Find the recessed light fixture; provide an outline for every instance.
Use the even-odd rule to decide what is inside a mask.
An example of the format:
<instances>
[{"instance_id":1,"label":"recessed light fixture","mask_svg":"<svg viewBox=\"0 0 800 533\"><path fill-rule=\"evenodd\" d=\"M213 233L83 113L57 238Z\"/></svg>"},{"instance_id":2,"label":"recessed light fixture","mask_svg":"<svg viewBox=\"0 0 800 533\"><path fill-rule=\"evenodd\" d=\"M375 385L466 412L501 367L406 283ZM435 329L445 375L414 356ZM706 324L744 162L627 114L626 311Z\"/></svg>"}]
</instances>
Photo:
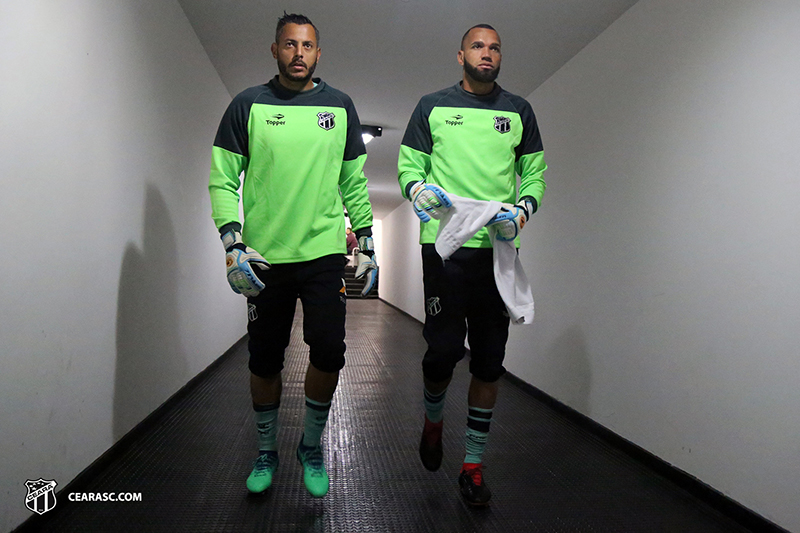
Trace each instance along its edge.
<instances>
[{"instance_id":1,"label":"recessed light fixture","mask_svg":"<svg viewBox=\"0 0 800 533\"><path fill-rule=\"evenodd\" d=\"M376 137L380 137L382 133L382 127L378 126L369 125L365 125L361 124L362 132L362 137L365 144L369 143L372 139Z\"/></svg>"}]
</instances>

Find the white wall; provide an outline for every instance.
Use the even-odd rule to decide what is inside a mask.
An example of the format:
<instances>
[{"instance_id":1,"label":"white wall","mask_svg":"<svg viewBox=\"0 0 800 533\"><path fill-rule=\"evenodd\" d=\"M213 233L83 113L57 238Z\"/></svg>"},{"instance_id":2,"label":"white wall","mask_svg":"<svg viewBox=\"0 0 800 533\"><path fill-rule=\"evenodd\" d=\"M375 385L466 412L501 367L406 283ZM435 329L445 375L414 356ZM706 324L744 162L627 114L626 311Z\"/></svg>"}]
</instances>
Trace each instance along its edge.
<instances>
[{"instance_id":1,"label":"white wall","mask_svg":"<svg viewBox=\"0 0 800 533\"><path fill-rule=\"evenodd\" d=\"M536 321L531 329L512 329L506 366L517 375L750 508L792 530L800 530L797 498L800 493L800 356L800 151L797 147L800 136L800 3L785 1L711 0L642 0L529 97L538 116L545 143L549 186L543 205L524 232L522 258L531 279L537 306Z\"/></svg>"},{"instance_id":2,"label":"white wall","mask_svg":"<svg viewBox=\"0 0 800 533\"><path fill-rule=\"evenodd\" d=\"M381 299L403 310L420 321L424 321L424 295L422 281L422 264L419 240L419 220L408 201L404 203L382 219L382 244L378 258L381 270L379 292Z\"/></svg>"},{"instance_id":3,"label":"white wall","mask_svg":"<svg viewBox=\"0 0 800 533\"><path fill-rule=\"evenodd\" d=\"M234 343L245 331L243 300L232 293L225 281L222 249L211 219L206 185L215 126L230 99L177 2L76 0L66 3L32 0L0 3L0 72L4 72L0 89L0 212L5 224L0 236L0 383L0 531L10 530L32 514L24 507L25 479L55 479L62 488L131 428Z\"/></svg>"}]
</instances>

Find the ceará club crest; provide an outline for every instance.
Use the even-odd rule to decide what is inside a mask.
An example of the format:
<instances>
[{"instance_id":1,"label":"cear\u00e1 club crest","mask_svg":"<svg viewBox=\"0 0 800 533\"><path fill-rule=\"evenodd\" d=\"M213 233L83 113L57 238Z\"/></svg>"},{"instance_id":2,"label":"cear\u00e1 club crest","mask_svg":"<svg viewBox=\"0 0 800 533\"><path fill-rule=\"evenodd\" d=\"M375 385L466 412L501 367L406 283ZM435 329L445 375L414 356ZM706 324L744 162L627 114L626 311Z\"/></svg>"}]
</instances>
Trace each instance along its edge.
<instances>
[{"instance_id":1,"label":"cear\u00e1 club crest","mask_svg":"<svg viewBox=\"0 0 800 533\"><path fill-rule=\"evenodd\" d=\"M510 130L510 124L511 120L509 117L495 116L494 119L495 123L494 124L494 128L500 133L508 133Z\"/></svg>"},{"instance_id":2,"label":"cear\u00e1 club crest","mask_svg":"<svg viewBox=\"0 0 800 533\"><path fill-rule=\"evenodd\" d=\"M334 120L335 116L332 112L321 112L317 114L318 118L318 125L322 128L326 130L330 130L334 128L335 124Z\"/></svg>"}]
</instances>

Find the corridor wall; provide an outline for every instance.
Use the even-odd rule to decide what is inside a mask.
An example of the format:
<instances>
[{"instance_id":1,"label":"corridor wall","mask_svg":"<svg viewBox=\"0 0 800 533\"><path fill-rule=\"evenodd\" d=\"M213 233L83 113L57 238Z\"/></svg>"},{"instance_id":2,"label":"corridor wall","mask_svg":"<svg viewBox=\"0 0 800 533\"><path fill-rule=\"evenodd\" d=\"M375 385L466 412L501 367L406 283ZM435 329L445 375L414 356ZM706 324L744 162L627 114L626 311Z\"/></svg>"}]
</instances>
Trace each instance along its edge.
<instances>
[{"instance_id":1,"label":"corridor wall","mask_svg":"<svg viewBox=\"0 0 800 533\"><path fill-rule=\"evenodd\" d=\"M207 188L210 151L218 122L230 98L177 2L148 0L50 2L33 0L0 4L0 70L4 73L0 91L0 182L0 208L5 228L0 234L0 355L0 531L8 531L33 514L24 505L27 479L56 480L60 490L122 436L245 334L245 301L231 292L225 280L223 250L211 219Z\"/></svg>"},{"instance_id":2,"label":"corridor wall","mask_svg":"<svg viewBox=\"0 0 800 533\"><path fill-rule=\"evenodd\" d=\"M521 255L532 282L537 309L533 328L511 328L507 369L622 436L790 530L799 530L800 458L797 430L800 425L800 303L800 183L798 179L800 126L799 4L792 2L642 0L530 96L544 136L549 188L541 210L523 234Z\"/></svg>"}]
</instances>

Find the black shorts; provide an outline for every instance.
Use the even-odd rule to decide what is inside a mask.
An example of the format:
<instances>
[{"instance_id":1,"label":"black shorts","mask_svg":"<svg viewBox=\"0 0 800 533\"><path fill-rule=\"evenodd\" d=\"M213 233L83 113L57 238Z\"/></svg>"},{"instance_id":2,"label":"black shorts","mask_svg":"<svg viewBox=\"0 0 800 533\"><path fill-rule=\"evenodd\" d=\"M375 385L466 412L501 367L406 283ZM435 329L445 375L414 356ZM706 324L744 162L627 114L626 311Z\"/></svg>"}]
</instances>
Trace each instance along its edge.
<instances>
[{"instance_id":1,"label":"black shorts","mask_svg":"<svg viewBox=\"0 0 800 533\"><path fill-rule=\"evenodd\" d=\"M303 308L303 328L304 340L310 349L310 363L322 372L336 372L344 366L346 300L344 278L345 255L335 254L304 262L272 265L268 271L254 270L266 287L255 297L248 298L249 368L252 373L261 377L268 377L280 373L284 366L284 352L289 343L297 299L301 300Z\"/></svg>"},{"instance_id":2,"label":"black shorts","mask_svg":"<svg viewBox=\"0 0 800 533\"><path fill-rule=\"evenodd\" d=\"M505 371L503 363L508 335L509 319L506 307L496 287L493 268L493 250L489 248L460 248L444 263L432 244L423 244L422 251L426 318L423 333L429 347L423 359L423 372L426 378L434 382L441 382L451 377L455 364L465 356L464 340L468 337L471 354L470 373L484 382L496 382Z\"/></svg>"}]
</instances>

